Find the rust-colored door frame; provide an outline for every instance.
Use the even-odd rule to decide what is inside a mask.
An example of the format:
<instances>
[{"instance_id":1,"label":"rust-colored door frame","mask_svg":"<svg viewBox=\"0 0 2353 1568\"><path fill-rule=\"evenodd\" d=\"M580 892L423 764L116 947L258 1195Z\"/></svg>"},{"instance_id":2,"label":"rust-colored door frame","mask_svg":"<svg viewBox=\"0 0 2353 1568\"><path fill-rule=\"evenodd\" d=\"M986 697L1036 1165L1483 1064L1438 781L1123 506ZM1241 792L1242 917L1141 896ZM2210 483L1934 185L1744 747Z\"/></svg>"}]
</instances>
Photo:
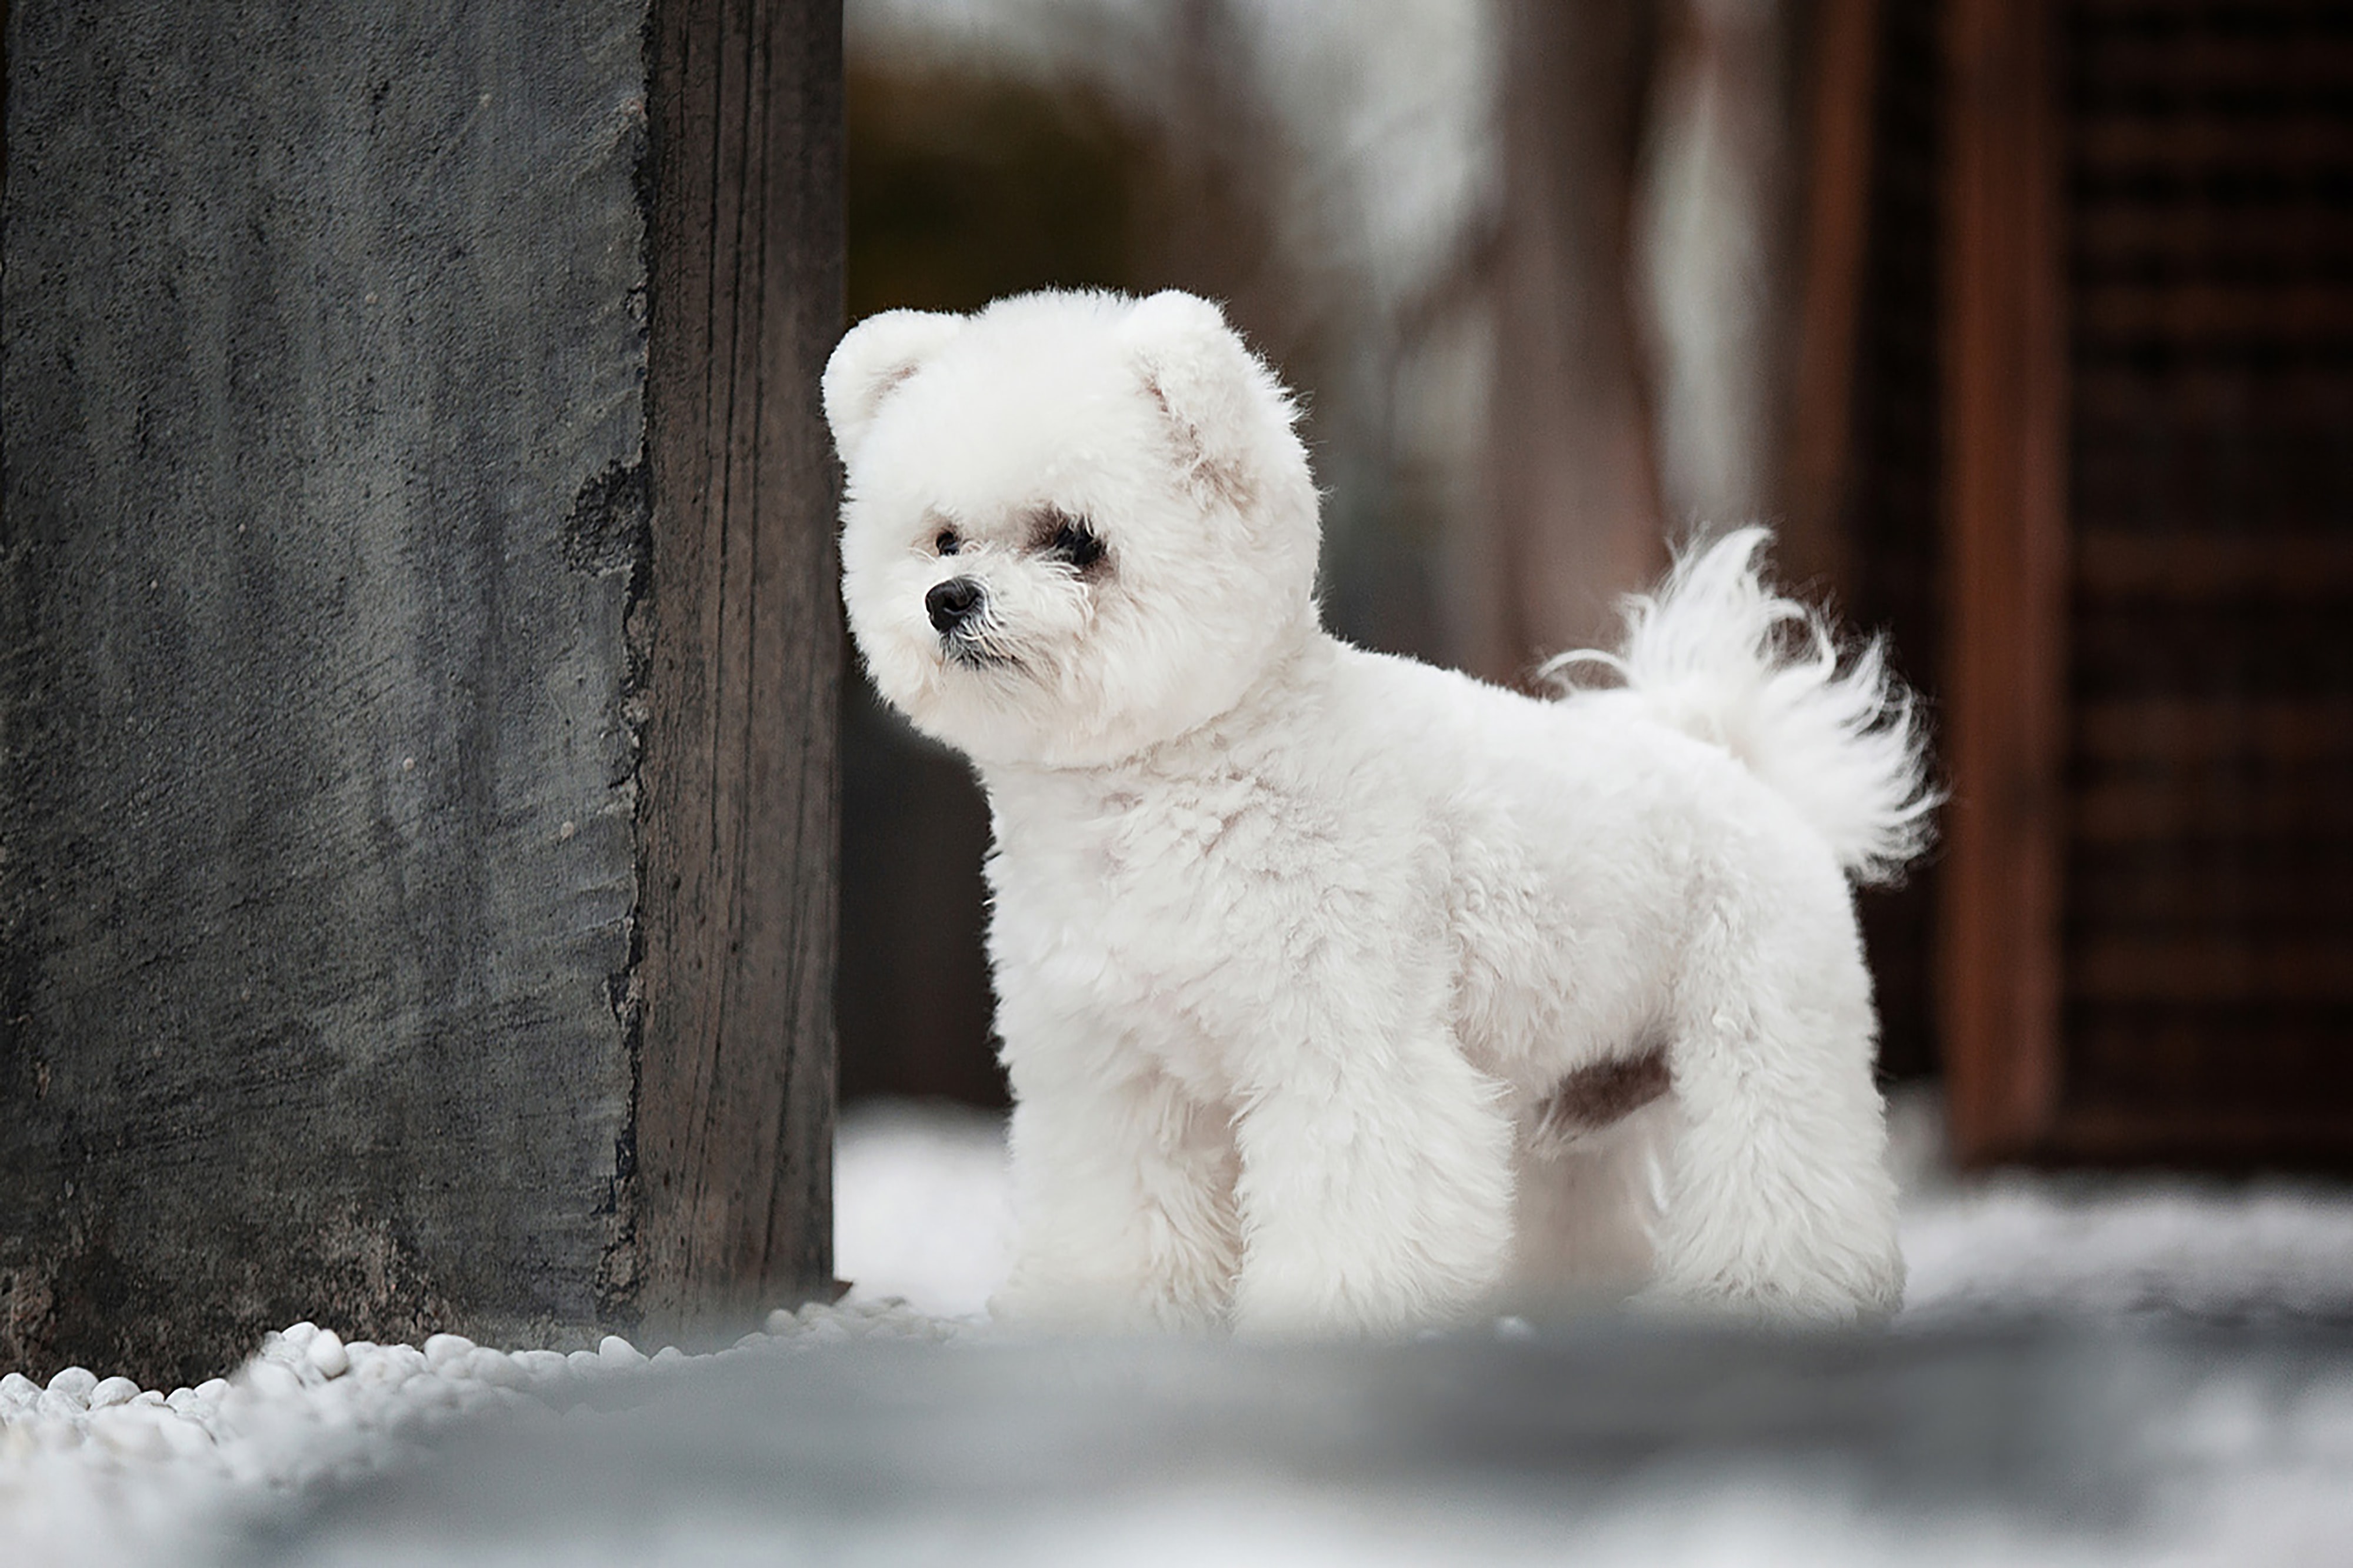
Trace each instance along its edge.
<instances>
[{"instance_id":1,"label":"rust-colored door frame","mask_svg":"<svg viewBox=\"0 0 2353 1568\"><path fill-rule=\"evenodd\" d=\"M2057 8L2034 0L1952 0L1947 18L1948 92L1946 216L1951 238L1945 311L1947 583L1947 753L1954 796L1947 816L1939 996L1951 1129L1957 1155L1973 1164L2029 1154L2046 1145L2059 1117L2066 489L2063 144L2054 58Z\"/></svg>"}]
</instances>

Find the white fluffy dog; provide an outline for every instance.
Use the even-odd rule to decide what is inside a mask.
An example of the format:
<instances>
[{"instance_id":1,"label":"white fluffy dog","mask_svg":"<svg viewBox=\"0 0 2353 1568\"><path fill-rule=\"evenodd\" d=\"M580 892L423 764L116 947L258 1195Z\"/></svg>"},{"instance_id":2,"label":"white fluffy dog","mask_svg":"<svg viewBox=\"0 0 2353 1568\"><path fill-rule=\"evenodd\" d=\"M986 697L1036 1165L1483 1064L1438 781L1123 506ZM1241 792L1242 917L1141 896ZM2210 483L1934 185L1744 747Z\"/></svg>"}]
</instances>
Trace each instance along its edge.
<instances>
[{"instance_id":1,"label":"white fluffy dog","mask_svg":"<svg viewBox=\"0 0 2353 1568\"><path fill-rule=\"evenodd\" d=\"M1235 1324L1247 1331L1392 1331L1502 1301L1642 1288L1646 1299L1805 1320L1841 1321L1893 1310L1904 1279L1873 1064L1874 1019L1847 879L1893 872L1919 847L1929 803L1909 709L1873 648L1841 667L1820 624L1759 584L1753 530L1684 559L1658 598L1636 602L1622 652L1576 657L1616 669L1621 684L1546 702L1335 641L1318 624L1318 500L1287 394L1205 300L1176 293L1024 295L967 317L892 310L852 330L825 373L825 407L849 475L841 551L848 616L872 681L916 726L972 757L993 808L991 936L1020 1230L1000 1312L1116 1327Z\"/></svg>"}]
</instances>

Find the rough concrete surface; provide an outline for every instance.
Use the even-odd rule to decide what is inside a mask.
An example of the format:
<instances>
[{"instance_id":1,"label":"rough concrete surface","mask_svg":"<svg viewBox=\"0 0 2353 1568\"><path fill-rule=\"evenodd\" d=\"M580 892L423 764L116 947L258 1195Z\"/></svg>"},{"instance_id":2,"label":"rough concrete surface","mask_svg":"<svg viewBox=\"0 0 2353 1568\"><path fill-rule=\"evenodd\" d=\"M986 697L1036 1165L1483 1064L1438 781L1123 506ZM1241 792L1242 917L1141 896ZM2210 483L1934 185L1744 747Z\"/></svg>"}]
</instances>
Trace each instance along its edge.
<instances>
[{"instance_id":1,"label":"rough concrete surface","mask_svg":"<svg viewBox=\"0 0 2353 1568\"><path fill-rule=\"evenodd\" d=\"M549 1325L628 1321L599 1276L626 1220L632 1064L613 983L631 962L633 744L624 618L644 570L644 0L200 5L16 0L7 7L0 656L0 1364L41 1374L75 1361L168 1384L226 1370L273 1323L331 1313L347 1333L392 1342L449 1327L503 1342L543 1342Z\"/></svg>"}]
</instances>

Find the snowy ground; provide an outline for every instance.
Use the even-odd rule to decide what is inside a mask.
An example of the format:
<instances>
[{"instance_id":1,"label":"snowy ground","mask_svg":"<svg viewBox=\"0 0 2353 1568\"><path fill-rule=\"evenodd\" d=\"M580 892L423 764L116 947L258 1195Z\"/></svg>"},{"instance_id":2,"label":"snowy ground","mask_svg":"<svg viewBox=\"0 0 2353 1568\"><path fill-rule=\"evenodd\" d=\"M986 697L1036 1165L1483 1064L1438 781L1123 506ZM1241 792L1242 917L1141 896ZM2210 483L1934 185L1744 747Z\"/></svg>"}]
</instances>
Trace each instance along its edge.
<instances>
[{"instance_id":1,"label":"snowy ground","mask_svg":"<svg viewBox=\"0 0 2353 1568\"><path fill-rule=\"evenodd\" d=\"M985 1300L1004 1268L1008 1205L1000 1123L952 1108L900 1105L856 1110L844 1121L838 1165L838 1272L857 1285L842 1306L785 1315L720 1357L647 1356L616 1338L596 1352L504 1352L441 1335L418 1347L350 1344L307 1322L285 1330L230 1378L168 1394L74 1368L37 1384L16 1373L0 1379L0 1563L250 1559L248 1525L431 1450L437 1433L502 1409L554 1429L737 1364L745 1374L857 1340L984 1340ZM2017 1178L1964 1187L1940 1171L1933 1120L1916 1104L1899 1116L1912 1293L1901 1326L1931 1335L2029 1314L2107 1323L2200 1323L2279 1333L2304 1325L2353 1326L2353 1193L2341 1188ZM2063 1540L2000 1510L1923 1532L1848 1497L1725 1481L1675 1497L1618 1496L1578 1515L1577 1561L1685 1563L1879 1562L1894 1555L1932 1563L2252 1561L2353 1563L2353 1356L2310 1384L2240 1376L2164 1394L2165 1465L2187 1474L2172 1503L2194 1509L2161 1539ZM799 1541L810 1554L853 1562L1429 1561L1439 1539L1478 1542L1479 1561L1551 1561L1567 1546L1543 1506L1371 1498L1258 1478L1037 1515L979 1536L878 1531ZM771 1517L626 1543L570 1542L563 1561L773 1561L797 1557ZM396 1552L336 1556L354 1563L464 1561Z\"/></svg>"},{"instance_id":2,"label":"snowy ground","mask_svg":"<svg viewBox=\"0 0 2353 1568\"><path fill-rule=\"evenodd\" d=\"M1905 1323L1927 1327L2020 1313L2166 1314L2210 1322L2303 1321L2353 1324L2353 1189L2313 1184L2018 1175L1962 1185L1945 1170L1933 1108L1915 1099L1894 1107L1894 1162L1908 1191L1903 1238L1910 1274ZM1009 1214L999 1121L954 1106L892 1103L854 1109L845 1120L838 1160L838 1273L858 1283L851 1300L900 1297L923 1312L948 1318L978 1317L1003 1269Z\"/></svg>"}]
</instances>

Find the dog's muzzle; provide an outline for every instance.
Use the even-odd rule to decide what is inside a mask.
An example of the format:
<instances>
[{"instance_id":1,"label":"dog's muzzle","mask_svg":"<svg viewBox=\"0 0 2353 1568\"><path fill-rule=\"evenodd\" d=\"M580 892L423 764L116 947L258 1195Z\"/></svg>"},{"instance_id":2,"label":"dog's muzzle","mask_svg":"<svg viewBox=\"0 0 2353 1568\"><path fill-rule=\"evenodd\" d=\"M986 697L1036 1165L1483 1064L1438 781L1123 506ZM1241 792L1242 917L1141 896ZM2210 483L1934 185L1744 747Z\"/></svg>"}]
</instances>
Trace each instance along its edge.
<instances>
[{"instance_id":1,"label":"dog's muzzle","mask_svg":"<svg viewBox=\"0 0 2353 1568\"><path fill-rule=\"evenodd\" d=\"M944 636L955 633L979 613L985 598L981 584L968 577L958 577L938 584L930 589L924 598L926 612L934 628Z\"/></svg>"}]
</instances>

